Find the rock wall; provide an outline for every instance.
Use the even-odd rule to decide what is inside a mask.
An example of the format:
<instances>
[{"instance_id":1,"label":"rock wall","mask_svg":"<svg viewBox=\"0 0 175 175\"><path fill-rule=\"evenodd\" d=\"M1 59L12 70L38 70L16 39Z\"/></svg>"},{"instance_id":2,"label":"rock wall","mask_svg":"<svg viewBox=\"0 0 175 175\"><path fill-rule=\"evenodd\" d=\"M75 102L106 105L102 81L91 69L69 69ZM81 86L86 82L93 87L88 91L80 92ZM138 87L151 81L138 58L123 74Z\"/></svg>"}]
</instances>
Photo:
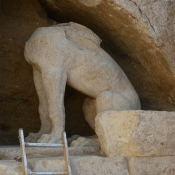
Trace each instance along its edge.
<instances>
[{"instance_id":1,"label":"rock wall","mask_svg":"<svg viewBox=\"0 0 175 175\"><path fill-rule=\"evenodd\" d=\"M40 27L47 26L55 24L55 22L47 17L47 14L45 10L38 1L32 0L9 0L1 2L0 17L0 59L1 63L0 68L0 80L1 84L0 89L0 135L1 139L0 141L0 145L5 145L18 144L18 130L20 127L24 128L25 135L32 131L33 132L37 132L40 127L40 122L38 110L38 106L39 104L38 99L34 85L33 78L32 67L25 61L24 56L24 48L25 42L29 39L31 35L36 29ZM67 87L66 92L66 97L65 104L67 109L66 114L68 119L66 123L66 126L69 136L71 132L83 135L93 134L94 133L85 121L81 108L83 100L86 96L76 91L69 87Z\"/></svg>"},{"instance_id":2,"label":"rock wall","mask_svg":"<svg viewBox=\"0 0 175 175\"><path fill-rule=\"evenodd\" d=\"M29 0L25 1L21 0L9 0L5 1L1 1L0 18L0 63L1 61L0 72L1 72L0 79L1 84L0 95L1 106L0 113L0 138L1 136L0 144L18 144L17 132L19 127L24 127L27 133L31 130L35 131L39 130L40 122L38 115L38 100L33 82L32 69L30 65L28 65L24 58L23 53L25 43L36 28L49 25L45 11L41 7L38 1Z\"/></svg>"},{"instance_id":3,"label":"rock wall","mask_svg":"<svg viewBox=\"0 0 175 175\"><path fill-rule=\"evenodd\" d=\"M23 56L24 44L37 27L53 25L51 18L58 22L66 22L73 21L84 25L93 30L103 40L102 47L112 56L125 72L134 86L140 97L142 105L142 109L174 111L175 107L175 93L174 89L175 85L174 77L175 69L174 55L175 47L175 5L174 0L86 0L59 0L42 0L38 1L30 0L7 0L1 1L0 14L0 55L1 63L0 72L1 84L0 97L1 101L0 120L0 133L1 139L0 144L18 144L17 133L18 127L23 127L26 134L31 131L38 132L40 125L38 110L38 100L33 82L32 73L32 68L26 62ZM89 128L84 119L81 107L85 96L67 86L65 100L67 121L66 122L66 128L68 135L76 134L85 135L90 135L94 132Z\"/></svg>"}]
</instances>

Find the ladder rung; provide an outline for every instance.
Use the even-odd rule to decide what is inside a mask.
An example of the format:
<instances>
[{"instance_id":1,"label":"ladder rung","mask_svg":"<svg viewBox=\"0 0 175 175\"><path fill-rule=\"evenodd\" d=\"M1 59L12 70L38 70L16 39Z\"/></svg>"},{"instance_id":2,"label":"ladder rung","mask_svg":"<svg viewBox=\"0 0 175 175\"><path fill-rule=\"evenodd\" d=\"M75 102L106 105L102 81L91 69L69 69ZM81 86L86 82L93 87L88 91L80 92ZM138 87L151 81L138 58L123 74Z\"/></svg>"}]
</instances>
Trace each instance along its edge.
<instances>
[{"instance_id":1,"label":"ladder rung","mask_svg":"<svg viewBox=\"0 0 175 175\"><path fill-rule=\"evenodd\" d=\"M69 173L67 172L28 172L28 174L33 175L66 175Z\"/></svg>"},{"instance_id":2,"label":"ladder rung","mask_svg":"<svg viewBox=\"0 0 175 175\"><path fill-rule=\"evenodd\" d=\"M67 140L66 133L64 132L62 133L63 139L63 144L49 143L38 143L24 142L24 135L23 130L21 127L19 130L19 137L21 150L22 158L23 167L24 175L71 175L72 173L71 174L71 169L69 165L68 152ZM25 151L25 146L40 147L62 147L64 151L64 157L66 165L66 167L67 171L61 172L27 172L27 159Z\"/></svg>"},{"instance_id":3,"label":"ladder rung","mask_svg":"<svg viewBox=\"0 0 175 175\"><path fill-rule=\"evenodd\" d=\"M25 146L28 147L28 146L37 147L63 147L63 144L59 144L49 143L35 143L25 142Z\"/></svg>"}]
</instances>

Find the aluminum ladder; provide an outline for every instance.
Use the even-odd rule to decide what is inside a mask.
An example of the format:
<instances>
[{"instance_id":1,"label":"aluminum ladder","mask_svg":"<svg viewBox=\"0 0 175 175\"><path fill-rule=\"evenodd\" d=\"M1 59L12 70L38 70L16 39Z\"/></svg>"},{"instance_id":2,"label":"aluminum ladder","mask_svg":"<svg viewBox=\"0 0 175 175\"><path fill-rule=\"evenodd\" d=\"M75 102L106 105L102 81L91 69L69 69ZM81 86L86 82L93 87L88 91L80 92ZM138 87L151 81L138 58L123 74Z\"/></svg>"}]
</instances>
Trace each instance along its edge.
<instances>
[{"instance_id":1,"label":"aluminum ladder","mask_svg":"<svg viewBox=\"0 0 175 175\"><path fill-rule=\"evenodd\" d=\"M66 134L65 132L62 133L63 143L63 144L46 143L36 143L24 142L24 135L23 130L21 127L18 132L19 132L19 137L21 152L23 168L24 175L72 175L71 170L69 163L69 159L68 150ZM60 172L28 172L27 167L27 158L25 150L25 147L31 147L29 146L34 147L63 147L64 151L64 158L66 165L66 170L68 171Z\"/></svg>"}]
</instances>

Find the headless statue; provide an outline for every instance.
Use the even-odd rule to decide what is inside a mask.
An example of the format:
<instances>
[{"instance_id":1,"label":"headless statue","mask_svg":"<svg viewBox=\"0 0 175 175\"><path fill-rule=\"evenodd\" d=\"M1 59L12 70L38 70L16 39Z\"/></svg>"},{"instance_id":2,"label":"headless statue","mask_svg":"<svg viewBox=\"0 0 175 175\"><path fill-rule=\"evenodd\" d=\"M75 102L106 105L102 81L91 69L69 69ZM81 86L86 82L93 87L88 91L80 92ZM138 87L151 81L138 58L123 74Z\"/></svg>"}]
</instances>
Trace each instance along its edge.
<instances>
[{"instance_id":1,"label":"headless statue","mask_svg":"<svg viewBox=\"0 0 175 175\"><path fill-rule=\"evenodd\" d=\"M65 126L65 120L64 97L66 84L79 91L87 95L88 97L84 102L83 107L84 115L86 120L95 131L95 118L98 113L111 110L140 110L140 102L137 94L132 85L122 70L117 64L100 46L101 41L100 38L89 29L81 25L71 22L70 23L60 24L54 26L38 28L26 43L25 48L25 58L28 63L32 65L33 69L34 82L39 99L39 111L41 122L41 127L39 133L30 133L26 140L29 141L33 141L53 143L59 142L61 138L61 134L64 130Z\"/></svg>"}]
</instances>

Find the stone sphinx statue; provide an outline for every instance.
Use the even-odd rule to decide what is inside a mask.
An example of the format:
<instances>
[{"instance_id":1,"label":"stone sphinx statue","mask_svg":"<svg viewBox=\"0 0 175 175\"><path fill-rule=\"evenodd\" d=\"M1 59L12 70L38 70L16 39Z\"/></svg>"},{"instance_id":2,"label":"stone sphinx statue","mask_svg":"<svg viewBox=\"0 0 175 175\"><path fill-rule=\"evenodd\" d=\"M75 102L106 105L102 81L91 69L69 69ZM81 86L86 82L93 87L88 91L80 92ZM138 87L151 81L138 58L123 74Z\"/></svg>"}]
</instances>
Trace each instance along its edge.
<instances>
[{"instance_id":1,"label":"stone sphinx statue","mask_svg":"<svg viewBox=\"0 0 175 175\"><path fill-rule=\"evenodd\" d=\"M26 43L25 48L25 58L28 63L32 65L33 69L34 82L39 99L39 111L41 122L41 127L39 133L30 133L26 140L29 141L33 141L53 143L59 142L60 138L65 126L65 119L64 98L65 88L66 84L87 95L88 96L83 105L83 109L85 118L91 127L95 130L95 118L98 113L110 110L135 110L140 109L140 104L139 97L128 79L122 70L117 64L100 46L101 41L100 38L89 29L81 25L71 22L70 23L60 24L49 27L38 28Z\"/></svg>"}]
</instances>

